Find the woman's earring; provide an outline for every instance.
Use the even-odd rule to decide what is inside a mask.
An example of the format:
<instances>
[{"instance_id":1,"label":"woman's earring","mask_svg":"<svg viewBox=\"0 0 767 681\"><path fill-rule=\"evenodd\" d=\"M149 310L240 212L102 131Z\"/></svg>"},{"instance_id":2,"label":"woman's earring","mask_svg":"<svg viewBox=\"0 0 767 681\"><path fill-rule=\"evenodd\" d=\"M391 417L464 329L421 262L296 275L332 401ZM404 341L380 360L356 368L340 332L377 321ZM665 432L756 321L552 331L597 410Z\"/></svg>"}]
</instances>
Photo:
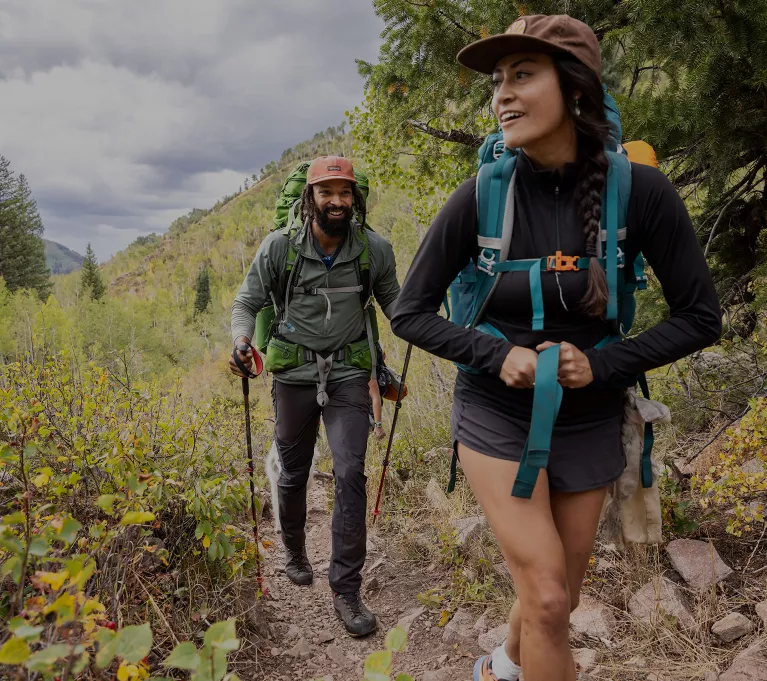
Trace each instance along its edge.
<instances>
[{"instance_id":1,"label":"woman's earring","mask_svg":"<svg viewBox=\"0 0 767 681\"><path fill-rule=\"evenodd\" d=\"M576 100L575 105L574 112L576 116L580 116L581 115L581 111L579 105L579 100Z\"/></svg>"}]
</instances>

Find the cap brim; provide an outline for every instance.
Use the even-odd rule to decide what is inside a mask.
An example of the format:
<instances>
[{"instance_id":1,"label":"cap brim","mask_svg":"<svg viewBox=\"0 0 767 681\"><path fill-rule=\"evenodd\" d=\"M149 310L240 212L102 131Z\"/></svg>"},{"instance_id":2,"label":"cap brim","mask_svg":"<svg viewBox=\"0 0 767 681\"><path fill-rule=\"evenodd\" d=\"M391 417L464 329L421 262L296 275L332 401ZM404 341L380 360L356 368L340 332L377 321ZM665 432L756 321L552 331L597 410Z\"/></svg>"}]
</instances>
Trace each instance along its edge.
<instances>
[{"instance_id":1,"label":"cap brim","mask_svg":"<svg viewBox=\"0 0 767 681\"><path fill-rule=\"evenodd\" d=\"M308 184L316 184L320 182L337 179L345 180L350 182L354 184L358 184L356 178L351 178L345 175L331 173L312 180Z\"/></svg>"},{"instance_id":2,"label":"cap brim","mask_svg":"<svg viewBox=\"0 0 767 681\"><path fill-rule=\"evenodd\" d=\"M564 52L561 46L538 38L521 34L500 34L483 39L470 44L461 50L456 57L459 63L468 68L481 73L492 74L496 66L501 59L511 54L523 52L532 52L555 53Z\"/></svg>"}]
</instances>

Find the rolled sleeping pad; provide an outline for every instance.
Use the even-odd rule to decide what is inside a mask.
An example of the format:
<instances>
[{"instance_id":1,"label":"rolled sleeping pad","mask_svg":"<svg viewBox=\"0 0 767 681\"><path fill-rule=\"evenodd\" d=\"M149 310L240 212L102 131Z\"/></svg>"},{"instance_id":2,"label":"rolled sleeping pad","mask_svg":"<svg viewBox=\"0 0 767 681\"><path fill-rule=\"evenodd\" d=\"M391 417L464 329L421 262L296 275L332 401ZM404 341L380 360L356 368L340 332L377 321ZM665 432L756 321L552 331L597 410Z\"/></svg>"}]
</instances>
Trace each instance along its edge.
<instances>
[{"instance_id":1,"label":"rolled sleeping pad","mask_svg":"<svg viewBox=\"0 0 767 681\"><path fill-rule=\"evenodd\" d=\"M653 167L658 168L658 163L656 153L652 146L642 140L629 141L622 145L630 161L636 163Z\"/></svg>"}]
</instances>

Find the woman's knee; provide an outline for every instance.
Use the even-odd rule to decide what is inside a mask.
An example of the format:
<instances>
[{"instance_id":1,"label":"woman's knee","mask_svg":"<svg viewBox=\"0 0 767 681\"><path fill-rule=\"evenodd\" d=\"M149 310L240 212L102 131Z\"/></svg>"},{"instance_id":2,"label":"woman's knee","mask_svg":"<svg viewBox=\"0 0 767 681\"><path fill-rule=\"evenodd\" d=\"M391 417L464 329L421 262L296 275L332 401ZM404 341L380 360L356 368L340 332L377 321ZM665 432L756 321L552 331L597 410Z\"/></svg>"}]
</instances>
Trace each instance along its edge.
<instances>
[{"instance_id":1,"label":"woman's knee","mask_svg":"<svg viewBox=\"0 0 767 681\"><path fill-rule=\"evenodd\" d=\"M523 619L531 626L545 632L548 637L567 636L569 627L569 618L572 605L572 601L566 581L554 578L547 578L543 575L539 574L536 579L527 583L529 593L519 595L526 601L526 608L523 604Z\"/></svg>"}]
</instances>

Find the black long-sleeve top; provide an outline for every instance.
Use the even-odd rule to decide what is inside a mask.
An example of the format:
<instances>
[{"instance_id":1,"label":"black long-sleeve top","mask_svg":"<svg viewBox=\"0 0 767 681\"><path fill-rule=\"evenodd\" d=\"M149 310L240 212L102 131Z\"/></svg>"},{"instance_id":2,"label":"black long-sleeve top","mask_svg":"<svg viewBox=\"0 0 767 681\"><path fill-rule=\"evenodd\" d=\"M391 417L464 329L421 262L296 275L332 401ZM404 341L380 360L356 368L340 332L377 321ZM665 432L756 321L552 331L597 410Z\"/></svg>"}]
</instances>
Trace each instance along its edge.
<instances>
[{"instance_id":1,"label":"black long-sleeve top","mask_svg":"<svg viewBox=\"0 0 767 681\"><path fill-rule=\"evenodd\" d=\"M542 272L545 330L533 331L529 281L527 272L504 272L483 318L501 330L509 341L458 326L437 315L446 290L456 276L478 252L475 179L469 179L457 188L436 217L415 256L398 299L391 325L396 335L433 354L483 371L479 376L458 371L455 395L529 419L533 391L507 388L498 375L507 353L516 345L533 349L542 341L569 342L586 352L595 381L581 390L566 390L559 421L598 419L621 411L620 391L635 375L677 360L716 341L721 335L721 312L711 275L683 202L667 178L655 168L632 163L632 189L628 208L625 262L629 268L640 250L658 278L670 308L670 318L633 338L596 350L592 348L608 334L608 323L587 316L578 309L587 285L588 272ZM576 198L578 166L570 163L563 171L536 170L523 153L517 162L516 213L509 259L540 258L560 250L566 255L585 255L585 238Z\"/></svg>"}]
</instances>

